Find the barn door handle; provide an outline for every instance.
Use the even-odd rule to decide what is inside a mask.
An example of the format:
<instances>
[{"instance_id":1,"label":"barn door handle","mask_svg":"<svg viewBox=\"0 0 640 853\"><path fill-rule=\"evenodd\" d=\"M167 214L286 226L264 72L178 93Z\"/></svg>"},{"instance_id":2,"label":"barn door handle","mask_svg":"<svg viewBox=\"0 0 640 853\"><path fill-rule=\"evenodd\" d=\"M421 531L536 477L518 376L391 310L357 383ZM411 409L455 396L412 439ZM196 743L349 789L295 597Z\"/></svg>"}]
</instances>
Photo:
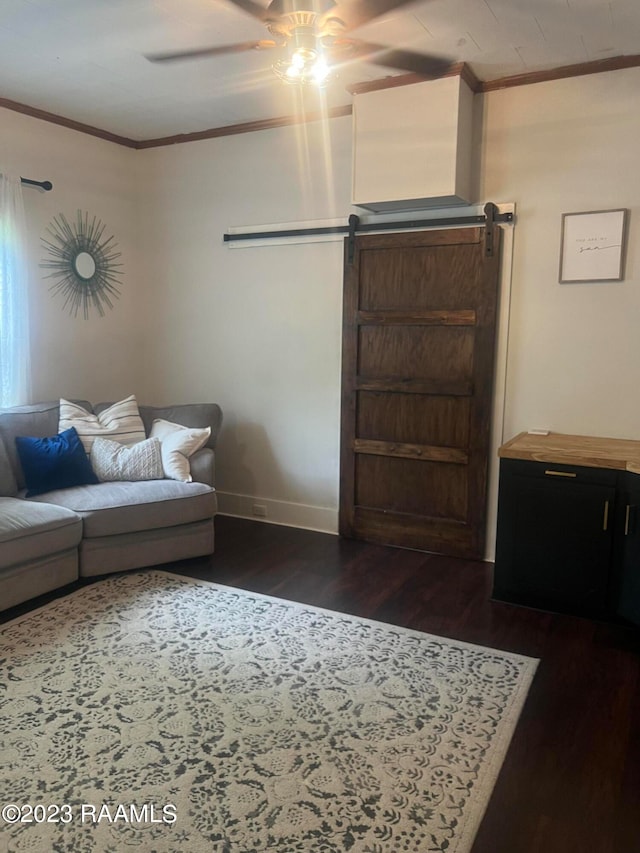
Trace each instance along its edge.
<instances>
[{"instance_id":1,"label":"barn door handle","mask_svg":"<svg viewBox=\"0 0 640 853\"><path fill-rule=\"evenodd\" d=\"M356 230L360 222L359 216L355 214L350 214L348 221L349 228L348 233L348 264L352 265L354 260L355 252L355 240Z\"/></svg>"}]
</instances>

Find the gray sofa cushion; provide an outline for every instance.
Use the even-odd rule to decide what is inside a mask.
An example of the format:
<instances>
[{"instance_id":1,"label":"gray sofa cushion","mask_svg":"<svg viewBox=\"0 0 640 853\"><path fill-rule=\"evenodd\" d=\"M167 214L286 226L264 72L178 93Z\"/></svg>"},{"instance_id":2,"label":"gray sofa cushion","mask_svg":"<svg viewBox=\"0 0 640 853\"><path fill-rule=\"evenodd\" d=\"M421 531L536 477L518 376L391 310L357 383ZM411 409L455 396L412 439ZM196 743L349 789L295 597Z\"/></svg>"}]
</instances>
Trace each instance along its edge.
<instances>
[{"instance_id":1,"label":"gray sofa cushion","mask_svg":"<svg viewBox=\"0 0 640 853\"><path fill-rule=\"evenodd\" d=\"M106 574L147 566L182 560L213 553L214 549L214 527L213 518L179 526L114 536L83 538L80 545L80 575L84 577Z\"/></svg>"},{"instance_id":2,"label":"gray sofa cushion","mask_svg":"<svg viewBox=\"0 0 640 853\"><path fill-rule=\"evenodd\" d=\"M56 435L58 431L59 413L59 400L15 407L0 411L0 435L3 439L5 446L17 484L20 489L24 488L25 482L15 445L15 436L46 437ZM90 409L92 404L83 401L74 401Z\"/></svg>"},{"instance_id":3,"label":"gray sofa cushion","mask_svg":"<svg viewBox=\"0 0 640 853\"><path fill-rule=\"evenodd\" d=\"M18 490L16 478L1 434L0 436L0 496L15 496Z\"/></svg>"},{"instance_id":4,"label":"gray sofa cushion","mask_svg":"<svg viewBox=\"0 0 640 853\"><path fill-rule=\"evenodd\" d=\"M76 546L68 550L19 564L0 571L0 612L9 608L70 583L78 579L78 550Z\"/></svg>"},{"instance_id":5,"label":"gray sofa cushion","mask_svg":"<svg viewBox=\"0 0 640 853\"><path fill-rule=\"evenodd\" d=\"M5 569L9 567L77 547L82 535L82 521L76 514L67 508L8 497L0 497L0 569Z\"/></svg>"},{"instance_id":6,"label":"gray sofa cushion","mask_svg":"<svg viewBox=\"0 0 640 853\"><path fill-rule=\"evenodd\" d=\"M219 405L211 403L199 403L197 404L186 404L164 407L156 407L145 405L139 405L139 412L145 427L146 436L150 434L152 423L154 419L162 419L192 428L202 428L211 427L211 434L205 446L214 449L222 420L222 412ZM94 412L98 414L113 404L108 402L97 403L93 408Z\"/></svg>"},{"instance_id":7,"label":"gray sofa cushion","mask_svg":"<svg viewBox=\"0 0 640 853\"><path fill-rule=\"evenodd\" d=\"M207 485L199 483L185 483L169 480L154 480L137 482L109 482L54 491L29 499L29 502L40 501L56 504L75 512L83 518L83 538L89 538L114 535L176 526L210 518L216 513L216 492Z\"/></svg>"}]
</instances>

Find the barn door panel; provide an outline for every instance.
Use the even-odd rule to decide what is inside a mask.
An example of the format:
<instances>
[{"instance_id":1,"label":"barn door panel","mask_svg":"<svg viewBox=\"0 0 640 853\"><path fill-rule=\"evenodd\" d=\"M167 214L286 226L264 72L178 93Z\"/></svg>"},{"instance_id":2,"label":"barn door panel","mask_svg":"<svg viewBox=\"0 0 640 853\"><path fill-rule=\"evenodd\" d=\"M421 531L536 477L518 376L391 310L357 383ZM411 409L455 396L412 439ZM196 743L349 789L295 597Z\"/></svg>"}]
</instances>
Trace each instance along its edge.
<instances>
[{"instance_id":1,"label":"barn door panel","mask_svg":"<svg viewBox=\"0 0 640 853\"><path fill-rule=\"evenodd\" d=\"M460 228L356 238L352 261L345 264L342 401L340 532L346 536L480 559L483 555L499 255L499 230L495 230L492 254L486 252L484 228Z\"/></svg>"}]
</instances>

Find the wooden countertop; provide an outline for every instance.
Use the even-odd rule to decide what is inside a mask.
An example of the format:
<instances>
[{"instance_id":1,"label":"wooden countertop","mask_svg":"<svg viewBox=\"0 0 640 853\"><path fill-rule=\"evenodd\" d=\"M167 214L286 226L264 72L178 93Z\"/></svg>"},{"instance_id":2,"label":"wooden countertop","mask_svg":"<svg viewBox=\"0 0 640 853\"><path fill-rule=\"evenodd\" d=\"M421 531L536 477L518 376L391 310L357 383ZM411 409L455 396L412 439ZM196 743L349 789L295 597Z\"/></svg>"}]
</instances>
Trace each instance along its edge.
<instances>
[{"instance_id":1,"label":"wooden countertop","mask_svg":"<svg viewBox=\"0 0 640 853\"><path fill-rule=\"evenodd\" d=\"M640 441L599 437L572 435L551 432L547 435L534 435L523 432L501 446L498 452L500 457L529 461L546 462L622 470L640 474Z\"/></svg>"}]
</instances>

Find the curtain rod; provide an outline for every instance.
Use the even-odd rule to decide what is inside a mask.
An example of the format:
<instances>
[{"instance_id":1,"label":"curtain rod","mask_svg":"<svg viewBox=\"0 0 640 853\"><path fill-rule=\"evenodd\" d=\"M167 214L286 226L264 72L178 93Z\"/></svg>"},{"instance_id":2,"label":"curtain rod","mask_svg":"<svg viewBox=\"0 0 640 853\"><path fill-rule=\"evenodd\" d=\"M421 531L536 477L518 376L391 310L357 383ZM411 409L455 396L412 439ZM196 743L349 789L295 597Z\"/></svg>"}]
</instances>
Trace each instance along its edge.
<instances>
[{"instance_id":1,"label":"curtain rod","mask_svg":"<svg viewBox=\"0 0 640 853\"><path fill-rule=\"evenodd\" d=\"M52 190L53 186L52 182L47 180L43 181L38 181L31 179L21 177L21 182L23 185L27 185L39 187L46 191Z\"/></svg>"}]
</instances>

